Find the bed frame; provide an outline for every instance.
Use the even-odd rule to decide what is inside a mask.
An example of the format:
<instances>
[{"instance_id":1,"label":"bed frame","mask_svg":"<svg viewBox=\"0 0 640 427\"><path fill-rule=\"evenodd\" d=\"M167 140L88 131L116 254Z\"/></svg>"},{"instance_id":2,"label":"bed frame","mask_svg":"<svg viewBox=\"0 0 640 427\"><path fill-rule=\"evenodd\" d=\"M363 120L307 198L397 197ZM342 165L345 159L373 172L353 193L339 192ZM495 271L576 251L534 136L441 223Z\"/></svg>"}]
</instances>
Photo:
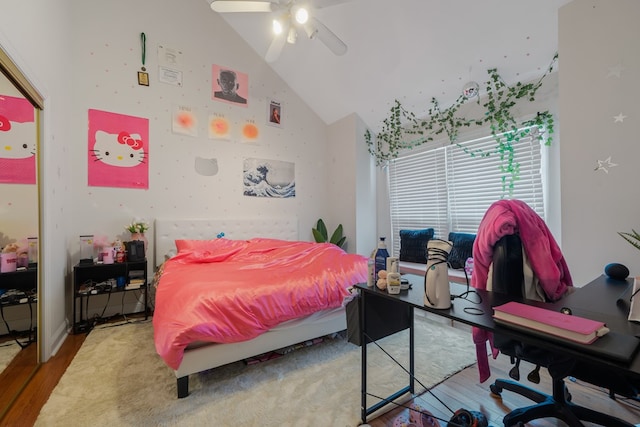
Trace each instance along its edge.
<instances>
[{"instance_id":1,"label":"bed frame","mask_svg":"<svg viewBox=\"0 0 640 427\"><path fill-rule=\"evenodd\" d=\"M179 399L189 395L189 375L255 356L346 329L346 316L343 307L335 309L316 313L301 319L289 321L251 340L230 344L210 344L192 348L186 350L181 364L174 372L177 379L177 394ZM175 239L212 239L222 232L227 239L249 239L255 237L264 237L288 240L299 240L297 218L262 218L228 219L156 219L154 228L155 234L155 267L161 265L166 255L175 252Z\"/></svg>"}]
</instances>

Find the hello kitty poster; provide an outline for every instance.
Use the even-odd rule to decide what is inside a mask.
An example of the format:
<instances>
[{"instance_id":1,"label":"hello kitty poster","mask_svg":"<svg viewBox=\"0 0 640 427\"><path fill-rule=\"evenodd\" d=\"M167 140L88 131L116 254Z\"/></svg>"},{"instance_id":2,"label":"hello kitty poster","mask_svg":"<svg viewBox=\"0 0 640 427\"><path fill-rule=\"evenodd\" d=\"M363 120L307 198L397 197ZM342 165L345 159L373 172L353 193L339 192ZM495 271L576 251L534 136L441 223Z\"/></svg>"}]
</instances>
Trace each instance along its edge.
<instances>
[{"instance_id":1,"label":"hello kitty poster","mask_svg":"<svg viewBox=\"0 0 640 427\"><path fill-rule=\"evenodd\" d=\"M148 158L149 154L148 131L148 119L97 110L90 109L88 115L89 120L88 133L88 186L127 188L148 189Z\"/></svg>"},{"instance_id":2,"label":"hello kitty poster","mask_svg":"<svg viewBox=\"0 0 640 427\"><path fill-rule=\"evenodd\" d=\"M34 108L27 99L3 95L0 95L0 183L23 184L36 184L36 161L37 133Z\"/></svg>"}]
</instances>

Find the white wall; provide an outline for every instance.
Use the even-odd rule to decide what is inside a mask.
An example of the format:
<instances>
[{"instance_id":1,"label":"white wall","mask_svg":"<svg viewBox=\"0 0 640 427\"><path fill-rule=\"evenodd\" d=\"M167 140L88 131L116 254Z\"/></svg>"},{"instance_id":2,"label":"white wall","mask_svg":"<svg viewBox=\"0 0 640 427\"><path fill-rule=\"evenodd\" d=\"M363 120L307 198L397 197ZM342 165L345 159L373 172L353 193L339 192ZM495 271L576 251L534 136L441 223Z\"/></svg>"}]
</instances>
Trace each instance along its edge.
<instances>
[{"instance_id":1,"label":"white wall","mask_svg":"<svg viewBox=\"0 0 640 427\"><path fill-rule=\"evenodd\" d=\"M361 254L368 257L376 244L376 238L375 234L377 217L376 210L376 186L374 162L373 157L369 155L364 137L366 127L361 119L354 113L328 126L328 160L327 167L332 172L328 175L329 209L328 217L324 219L330 234L339 223L343 224L344 232L347 239L345 248L348 252Z\"/></svg>"},{"instance_id":2,"label":"white wall","mask_svg":"<svg viewBox=\"0 0 640 427\"><path fill-rule=\"evenodd\" d=\"M356 121L356 137L354 141L356 148L356 210L356 252L362 255L369 257L373 251L377 246L377 229L378 219L376 202L380 192L377 186L375 162L374 158L369 154L365 139L366 124L358 117Z\"/></svg>"},{"instance_id":3,"label":"white wall","mask_svg":"<svg viewBox=\"0 0 640 427\"><path fill-rule=\"evenodd\" d=\"M640 208L638 184L640 180L638 129L640 118L640 86L636 83L640 72L640 56L638 52L640 4L637 0L576 0L559 9L560 97L562 197L562 235L563 249L576 285L584 284L603 272L604 265L613 262L619 262L627 266L633 275L640 274L640 253L617 235L618 231L640 230ZM609 169L607 173L596 169L598 160L604 160L611 156L611 162L619 165ZM621 113L628 117L621 122L615 123L614 117ZM618 65L623 67L619 76L610 72Z\"/></svg>"}]
</instances>

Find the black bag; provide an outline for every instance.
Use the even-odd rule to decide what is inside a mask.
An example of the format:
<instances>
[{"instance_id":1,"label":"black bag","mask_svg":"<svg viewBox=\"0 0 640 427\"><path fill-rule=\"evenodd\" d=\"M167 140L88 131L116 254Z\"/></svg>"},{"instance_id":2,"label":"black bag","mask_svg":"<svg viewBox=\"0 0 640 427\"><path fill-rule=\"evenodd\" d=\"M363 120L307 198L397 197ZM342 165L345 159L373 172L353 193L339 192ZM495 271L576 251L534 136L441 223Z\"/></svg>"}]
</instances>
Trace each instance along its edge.
<instances>
[{"instance_id":1,"label":"black bag","mask_svg":"<svg viewBox=\"0 0 640 427\"><path fill-rule=\"evenodd\" d=\"M345 307L346 314L347 332L347 341L356 345L360 346L360 299L361 299L359 294L349 301Z\"/></svg>"},{"instance_id":2,"label":"black bag","mask_svg":"<svg viewBox=\"0 0 640 427\"><path fill-rule=\"evenodd\" d=\"M367 300L367 317L366 321L368 333L367 343L380 339L410 327L411 323L411 305L399 301L395 301L377 297L369 297ZM361 295L359 294L346 304L345 308L347 325L347 338L348 342L361 346L361 325L360 321Z\"/></svg>"}]
</instances>

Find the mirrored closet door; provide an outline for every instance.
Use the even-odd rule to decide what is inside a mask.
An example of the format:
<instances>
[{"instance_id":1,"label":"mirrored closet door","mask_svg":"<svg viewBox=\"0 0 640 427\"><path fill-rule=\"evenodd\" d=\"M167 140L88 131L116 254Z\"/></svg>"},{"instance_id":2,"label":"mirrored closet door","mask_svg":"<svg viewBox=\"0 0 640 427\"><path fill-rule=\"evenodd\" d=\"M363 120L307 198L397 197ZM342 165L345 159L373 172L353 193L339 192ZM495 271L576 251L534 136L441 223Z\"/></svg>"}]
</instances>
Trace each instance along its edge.
<instances>
[{"instance_id":1,"label":"mirrored closet door","mask_svg":"<svg viewBox=\"0 0 640 427\"><path fill-rule=\"evenodd\" d=\"M40 255L40 193L38 152L39 148L40 111L42 107L42 99L0 46L0 294L0 419L38 367L40 354L37 335L39 329L39 280L38 267Z\"/></svg>"}]
</instances>

